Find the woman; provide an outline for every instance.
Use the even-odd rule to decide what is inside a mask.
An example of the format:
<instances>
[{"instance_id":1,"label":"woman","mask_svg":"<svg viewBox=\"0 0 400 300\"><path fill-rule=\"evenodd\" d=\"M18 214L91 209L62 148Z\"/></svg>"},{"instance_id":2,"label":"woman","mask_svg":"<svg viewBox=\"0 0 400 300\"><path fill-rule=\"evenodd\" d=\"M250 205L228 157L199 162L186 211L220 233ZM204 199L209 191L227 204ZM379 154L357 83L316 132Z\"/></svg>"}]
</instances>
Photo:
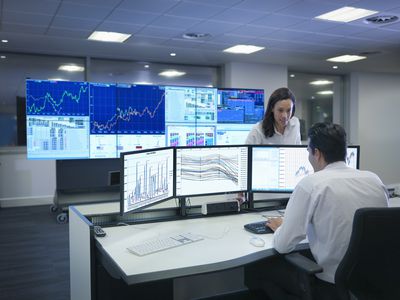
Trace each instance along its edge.
<instances>
[{"instance_id":1,"label":"woman","mask_svg":"<svg viewBox=\"0 0 400 300\"><path fill-rule=\"evenodd\" d=\"M295 110L295 102L296 102L294 94L287 88L279 88L272 93L269 99L266 111L263 120L257 123L250 132L246 140L246 144L301 144L300 129L300 123L297 117L294 116Z\"/></svg>"}]
</instances>

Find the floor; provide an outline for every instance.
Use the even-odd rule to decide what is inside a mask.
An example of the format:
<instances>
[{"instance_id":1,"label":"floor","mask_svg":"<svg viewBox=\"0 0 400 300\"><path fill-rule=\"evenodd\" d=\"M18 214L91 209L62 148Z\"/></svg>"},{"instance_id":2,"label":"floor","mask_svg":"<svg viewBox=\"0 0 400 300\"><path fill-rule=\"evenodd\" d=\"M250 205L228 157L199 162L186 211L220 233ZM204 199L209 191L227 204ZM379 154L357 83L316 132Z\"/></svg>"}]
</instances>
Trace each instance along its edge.
<instances>
[{"instance_id":1,"label":"floor","mask_svg":"<svg viewBox=\"0 0 400 300\"><path fill-rule=\"evenodd\" d=\"M70 300L69 281L69 256L68 233L68 224L57 224L56 215L50 212L50 206L42 206L7 208L0 208L0 300L6 299L21 300L27 299L56 300Z\"/></svg>"}]
</instances>

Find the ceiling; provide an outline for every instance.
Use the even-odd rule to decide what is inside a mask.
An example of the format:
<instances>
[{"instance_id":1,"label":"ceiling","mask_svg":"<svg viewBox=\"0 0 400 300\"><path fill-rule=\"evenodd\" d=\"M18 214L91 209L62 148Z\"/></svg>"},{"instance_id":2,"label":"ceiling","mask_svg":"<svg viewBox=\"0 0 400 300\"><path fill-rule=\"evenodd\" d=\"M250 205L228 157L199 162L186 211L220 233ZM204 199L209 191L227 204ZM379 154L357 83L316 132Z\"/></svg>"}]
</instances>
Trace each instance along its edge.
<instances>
[{"instance_id":1,"label":"ceiling","mask_svg":"<svg viewBox=\"0 0 400 300\"><path fill-rule=\"evenodd\" d=\"M0 39L8 39L9 43L0 43L0 54L14 52L98 57L103 58L125 59L137 61L216 66L229 62L268 63L287 65L290 70L345 74L351 71L367 71L400 73L400 21L387 24L368 24L362 19L347 23L343 23L315 20L315 16L345 6L351 6L379 11L378 15L400 15L400 0L363 0L357 1L335 0L179 0L0 0ZM123 32L134 35L122 44L91 41L86 39L94 30ZM367 59L361 61L339 65L337 70L332 69L333 64L325 60L337 55L366 53ZM221 50L236 44L251 44L267 48L251 55L225 53ZM210 37L197 40L183 39L183 33L209 33ZM175 57L170 56L171 51L177 53Z\"/></svg>"}]
</instances>

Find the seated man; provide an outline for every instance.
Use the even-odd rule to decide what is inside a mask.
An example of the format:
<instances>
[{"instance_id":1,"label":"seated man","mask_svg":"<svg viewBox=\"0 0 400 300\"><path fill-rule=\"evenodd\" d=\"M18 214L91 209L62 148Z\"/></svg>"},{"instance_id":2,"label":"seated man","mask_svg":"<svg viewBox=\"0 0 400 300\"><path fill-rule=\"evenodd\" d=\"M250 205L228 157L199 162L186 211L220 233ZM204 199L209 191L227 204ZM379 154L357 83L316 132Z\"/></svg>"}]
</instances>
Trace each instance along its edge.
<instances>
[{"instance_id":1,"label":"seated man","mask_svg":"<svg viewBox=\"0 0 400 300\"><path fill-rule=\"evenodd\" d=\"M306 177L299 182L292 194L287 205L284 220L280 217L267 220L267 226L274 230L274 248L281 253L287 253L294 250L296 245L307 236L312 256L319 265L323 267L323 272L317 275L318 279L314 283L314 291L319 291L317 299L335 299L334 280L335 272L347 249L351 233L354 214L358 208L367 207L388 207L388 196L386 188L376 174L351 168L346 165L346 133L342 127L336 124L318 123L309 128L308 136L309 140L308 144L309 160L314 169L315 173ZM255 278L246 278L249 287L254 287L251 279L257 279L271 299L284 299L301 298L302 290L298 281L297 269L278 256L266 261L262 268L256 264L252 267L257 268L258 275L254 275L251 269L246 270L246 276Z\"/></svg>"}]
</instances>

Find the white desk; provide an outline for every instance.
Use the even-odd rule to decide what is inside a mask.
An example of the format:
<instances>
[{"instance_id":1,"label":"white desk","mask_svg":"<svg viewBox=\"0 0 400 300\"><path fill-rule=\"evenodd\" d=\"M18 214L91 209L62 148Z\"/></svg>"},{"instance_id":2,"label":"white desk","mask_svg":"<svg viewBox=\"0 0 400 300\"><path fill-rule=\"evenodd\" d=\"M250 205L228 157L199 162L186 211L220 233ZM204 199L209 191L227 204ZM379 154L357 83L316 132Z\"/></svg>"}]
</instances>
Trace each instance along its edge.
<instances>
[{"instance_id":1,"label":"white desk","mask_svg":"<svg viewBox=\"0 0 400 300\"><path fill-rule=\"evenodd\" d=\"M260 235L265 241L265 247L256 247L250 244L249 239L254 235L244 230L243 225L247 223L263 220L262 215L279 215L275 212L264 212L191 219L136 225L103 228L107 235L102 238L96 238L96 247L102 255L101 261L111 275L120 277L128 284L134 284L146 282L224 270L244 265L275 254L272 244L273 234ZM203 236L204 240L141 257L134 255L126 249L136 241L140 241L175 232L190 232Z\"/></svg>"}]
</instances>

